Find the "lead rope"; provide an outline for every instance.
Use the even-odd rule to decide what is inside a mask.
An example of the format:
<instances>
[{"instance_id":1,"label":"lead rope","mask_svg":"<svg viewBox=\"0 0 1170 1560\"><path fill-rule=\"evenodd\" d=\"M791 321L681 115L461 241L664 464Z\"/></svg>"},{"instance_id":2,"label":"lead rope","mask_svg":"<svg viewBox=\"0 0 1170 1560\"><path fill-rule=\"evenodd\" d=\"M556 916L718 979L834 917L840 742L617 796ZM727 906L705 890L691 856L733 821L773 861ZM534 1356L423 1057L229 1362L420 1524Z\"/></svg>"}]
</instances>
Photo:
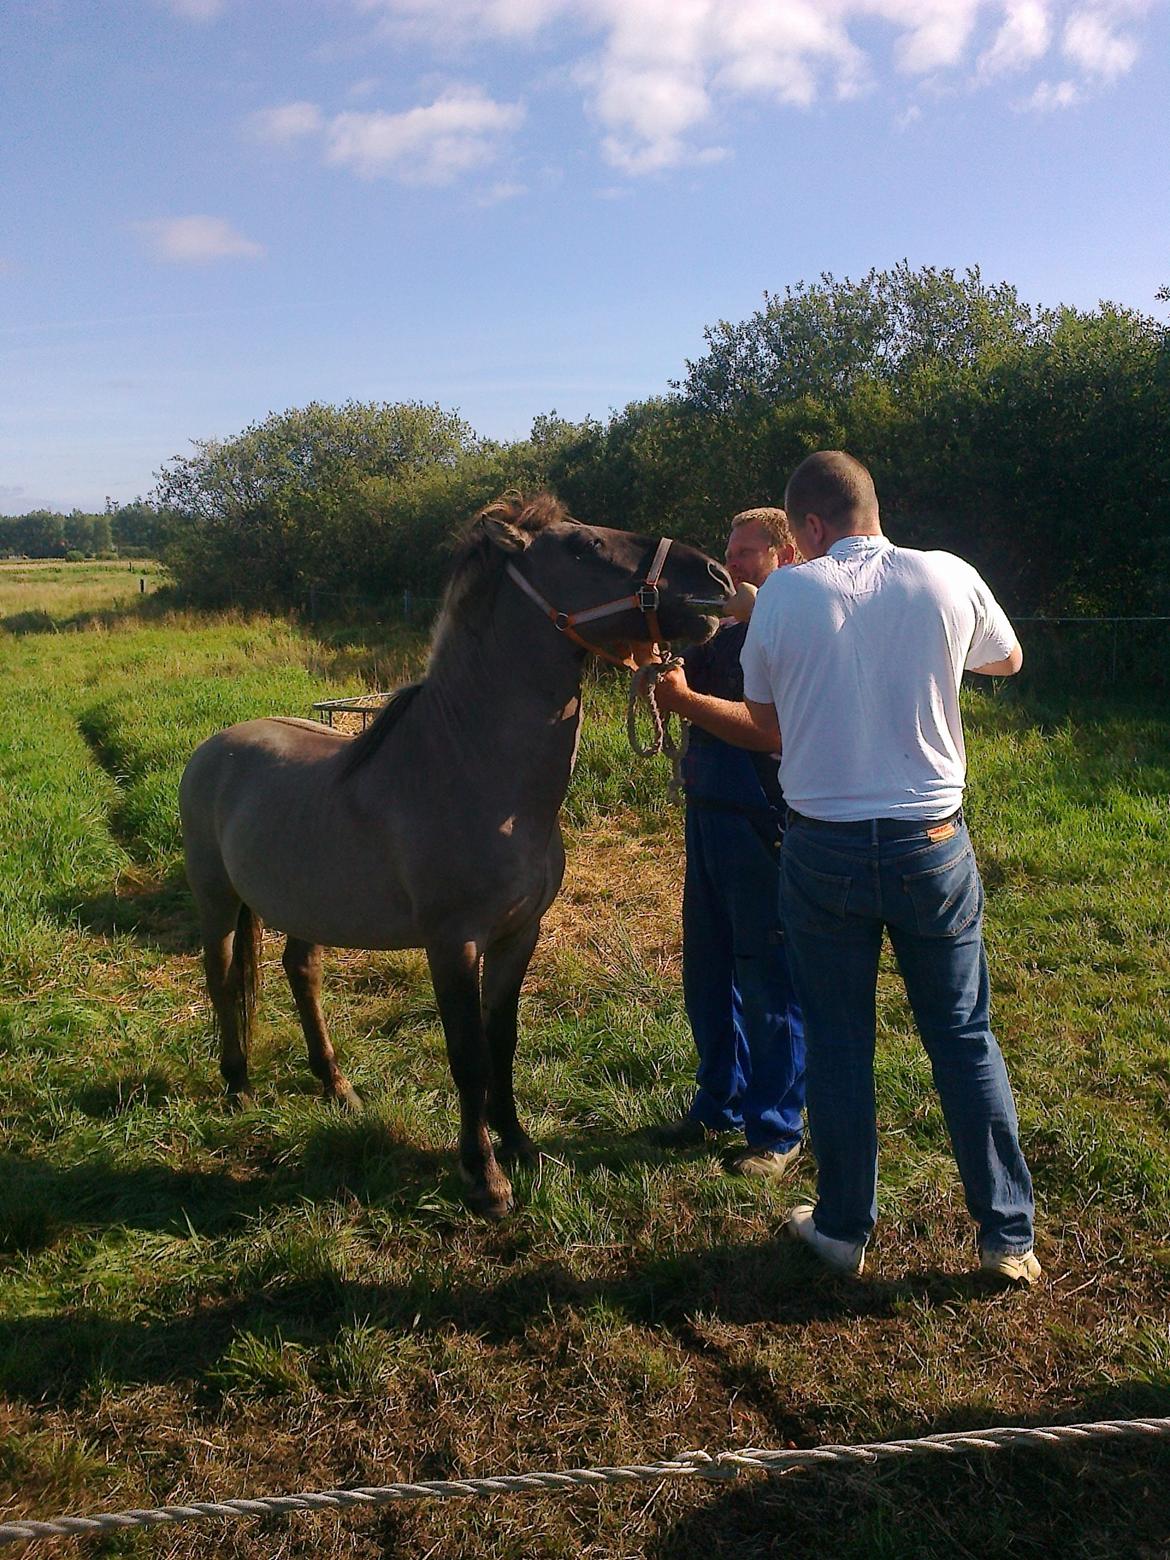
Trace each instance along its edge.
<instances>
[{"instance_id":1,"label":"lead rope","mask_svg":"<svg viewBox=\"0 0 1170 1560\"><path fill-rule=\"evenodd\" d=\"M632 674L627 707L627 734L633 753L642 758L663 755L671 761L672 773L668 788L672 799L678 800L682 791L682 761L687 749L689 734L689 723L679 718L677 737L671 725L673 712L664 713L658 708L655 687L658 677L664 672L684 665L681 657L671 655L660 661L641 666ZM644 699L650 711L652 735L649 741L642 741L637 730L637 707L640 699Z\"/></svg>"}]
</instances>

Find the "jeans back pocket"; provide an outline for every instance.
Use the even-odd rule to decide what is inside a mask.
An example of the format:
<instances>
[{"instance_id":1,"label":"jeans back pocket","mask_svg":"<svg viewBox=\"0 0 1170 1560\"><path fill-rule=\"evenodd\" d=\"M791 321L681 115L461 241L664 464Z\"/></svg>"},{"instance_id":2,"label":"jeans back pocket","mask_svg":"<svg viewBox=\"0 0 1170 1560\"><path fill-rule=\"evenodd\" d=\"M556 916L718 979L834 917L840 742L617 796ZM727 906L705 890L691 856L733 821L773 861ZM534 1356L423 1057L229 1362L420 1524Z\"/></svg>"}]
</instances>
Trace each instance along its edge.
<instances>
[{"instance_id":1,"label":"jeans back pocket","mask_svg":"<svg viewBox=\"0 0 1170 1560\"><path fill-rule=\"evenodd\" d=\"M851 876L819 871L803 863L793 851L790 836L781 855L780 892L781 920L785 926L811 931L831 931L838 928L846 916L852 881Z\"/></svg>"},{"instance_id":2,"label":"jeans back pocket","mask_svg":"<svg viewBox=\"0 0 1170 1560\"><path fill-rule=\"evenodd\" d=\"M977 921L984 907L984 895L972 848L969 841L959 853L929 868L902 875L902 886L911 906L915 926L920 936L942 938L957 937Z\"/></svg>"}]
</instances>

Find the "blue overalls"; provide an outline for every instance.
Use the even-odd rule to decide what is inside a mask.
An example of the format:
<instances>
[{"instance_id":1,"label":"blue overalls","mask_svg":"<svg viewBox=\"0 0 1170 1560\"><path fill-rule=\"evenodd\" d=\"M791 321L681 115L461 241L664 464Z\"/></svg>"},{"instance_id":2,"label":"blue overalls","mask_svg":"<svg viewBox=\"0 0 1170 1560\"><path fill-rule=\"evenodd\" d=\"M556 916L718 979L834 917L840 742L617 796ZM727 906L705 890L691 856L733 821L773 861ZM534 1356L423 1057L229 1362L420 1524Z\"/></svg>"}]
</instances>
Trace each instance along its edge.
<instances>
[{"instance_id":1,"label":"blue overalls","mask_svg":"<svg viewBox=\"0 0 1170 1560\"><path fill-rule=\"evenodd\" d=\"M742 1129L750 1148L786 1151L801 1140L804 1097L804 1036L779 923L778 890L784 810L774 756L736 748L692 726L682 770L686 797L686 865L683 905L683 973L685 1002L698 1054L697 1090L688 1115L711 1130ZM744 696L739 658L747 625L731 624L685 655L686 680L694 690L737 702Z\"/></svg>"}]
</instances>

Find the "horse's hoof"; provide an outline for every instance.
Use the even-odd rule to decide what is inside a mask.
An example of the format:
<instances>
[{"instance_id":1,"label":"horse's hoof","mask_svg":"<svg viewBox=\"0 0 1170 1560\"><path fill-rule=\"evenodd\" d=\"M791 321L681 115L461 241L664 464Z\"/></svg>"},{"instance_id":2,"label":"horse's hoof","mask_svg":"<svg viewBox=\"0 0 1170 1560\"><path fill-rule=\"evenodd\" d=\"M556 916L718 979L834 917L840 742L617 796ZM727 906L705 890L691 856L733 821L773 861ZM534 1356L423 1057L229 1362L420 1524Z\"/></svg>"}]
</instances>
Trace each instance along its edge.
<instances>
[{"instance_id":1,"label":"horse's hoof","mask_svg":"<svg viewBox=\"0 0 1170 1560\"><path fill-rule=\"evenodd\" d=\"M533 1169L538 1166L540 1159L540 1152L535 1143L525 1133L516 1137L501 1139L497 1157L508 1164Z\"/></svg>"},{"instance_id":2,"label":"horse's hoof","mask_svg":"<svg viewBox=\"0 0 1170 1560\"><path fill-rule=\"evenodd\" d=\"M492 1222L502 1220L515 1211L515 1201L511 1193L506 1195L491 1196L472 1201L472 1210L480 1216Z\"/></svg>"},{"instance_id":3,"label":"horse's hoof","mask_svg":"<svg viewBox=\"0 0 1170 1560\"><path fill-rule=\"evenodd\" d=\"M226 1097L226 1103L228 1111L235 1113L252 1108L254 1101L250 1088L246 1087L228 1089Z\"/></svg>"},{"instance_id":4,"label":"horse's hoof","mask_svg":"<svg viewBox=\"0 0 1170 1560\"><path fill-rule=\"evenodd\" d=\"M510 1185L505 1182L503 1188L492 1189L482 1184L469 1184L465 1193L465 1199L472 1212L483 1218L494 1221L501 1220L513 1212L515 1208L515 1202Z\"/></svg>"},{"instance_id":5,"label":"horse's hoof","mask_svg":"<svg viewBox=\"0 0 1170 1560\"><path fill-rule=\"evenodd\" d=\"M342 1111L348 1114L360 1114L364 1112L364 1104L357 1092L347 1080L341 1079L334 1087L325 1091L325 1097Z\"/></svg>"}]
</instances>

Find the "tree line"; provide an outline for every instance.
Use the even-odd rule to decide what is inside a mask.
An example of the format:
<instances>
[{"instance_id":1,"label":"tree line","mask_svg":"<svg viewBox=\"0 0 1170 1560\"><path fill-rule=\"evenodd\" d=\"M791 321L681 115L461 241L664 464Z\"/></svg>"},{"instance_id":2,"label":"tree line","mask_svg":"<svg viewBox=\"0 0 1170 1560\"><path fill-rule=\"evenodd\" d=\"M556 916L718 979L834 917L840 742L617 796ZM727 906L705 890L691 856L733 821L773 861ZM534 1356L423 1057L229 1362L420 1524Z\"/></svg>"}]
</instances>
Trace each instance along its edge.
<instances>
[{"instance_id":1,"label":"tree line","mask_svg":"<svg viewBox=\"0 0 1170 1560\"><path fill-rule=\"evenodd\" d=\"M853 281L828 275L769 296L748 320L709 327L704 350L665 395L633 403L603 420L567 421L552 413L536 417L528 438L507 443L481 439L458 414L423 403L318 405L276 413L229 439L196 442L193 455L168 462L147 507L157 520L160 551L187 597L209 603L300 606L311 588L381 597L439 591L453 538L476 509L507 487L551 486L580 518L720 547L728 516L745 507L782 501L787 474L813 448L846 447L872 468L893 540L954 551L974 562L1013 613L1088 615L1170 613L1170 331L1152 317L1104 302L1093 310L1031 307L1008 283L988 284L980 274L902 264Z\"/></svg>"},{"instance_id":2,"label":"tree line","mask_svg":"<svg viewBox=\"0 0 1170 1560\"><path fill-rule=\"evenodd\" d=\"M153 556L161 549L168 521L151 501L140 499L125 505L108 504L105 512L98 514L74 510L67 514L40 508L15 517L0 516L0 557L79 560L90 558L135 557Z\"/></svg>"}]
</instances>

